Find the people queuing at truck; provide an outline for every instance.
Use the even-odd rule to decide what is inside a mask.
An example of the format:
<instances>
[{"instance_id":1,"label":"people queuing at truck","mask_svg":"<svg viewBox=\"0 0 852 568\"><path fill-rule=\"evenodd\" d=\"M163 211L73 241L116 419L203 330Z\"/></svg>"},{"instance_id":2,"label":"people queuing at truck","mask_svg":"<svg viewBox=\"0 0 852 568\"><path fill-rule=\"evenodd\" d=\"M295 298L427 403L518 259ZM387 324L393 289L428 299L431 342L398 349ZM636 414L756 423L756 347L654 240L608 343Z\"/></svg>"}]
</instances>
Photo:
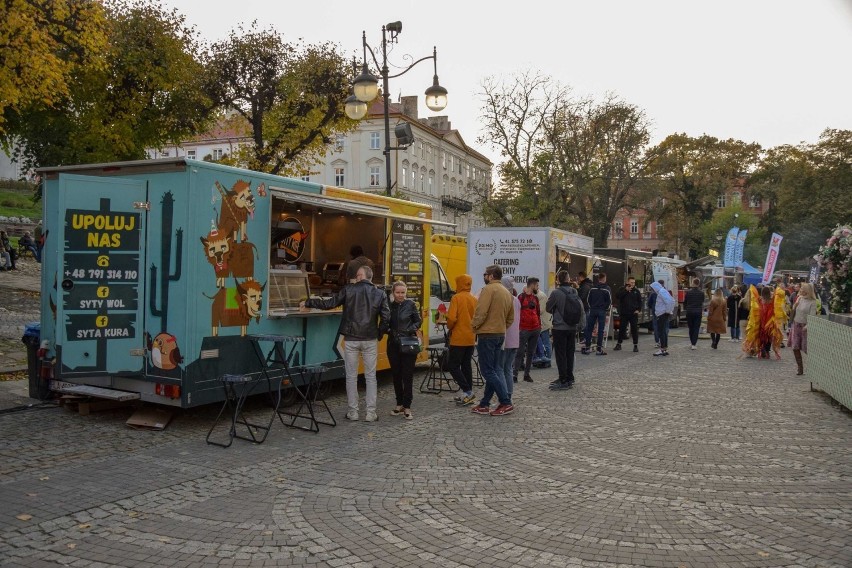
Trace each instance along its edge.
<instances>
[{"instance_id":1,"label":"people queuing at truck","mask_svg":"<svg viewBox=\"0 0 852 568\"><path fill-rule=\"evenodd\" d=\"M463 274L456 277L456 292L451 299L449 308L446 315L448 334L448 371L459 386L461 393L455 400L459 405L468 406L474 404L472 362L476 340L471 324L477 303L476 298L471 294L472 278L469 274Z\"/></svg>"},{"instance_id":2,"label":"people queuing at truck","mask_svg":"<svg viewBox=\"0 0 852 568\"><path fill-rule=\"evenodd\" d=\"M514 383L517 383L516 356L520 341L520 315L521 306L514 285L514 278L511 276L503 276L501 281L512 296L514 315L513 321L507 328L500 358L500 366L506 386L507 393L510 403L513 397L514 387Z\"/></svg>"},{"instance_id":3,"label":"people queuing at truck","mask_svg":"<svg viewBox=\"0 0 852 568\"><path fill-rule=\"evenodd\" d=\"M636 286L636 281L634 277L629 277L623 287L617 292L616 297L619 303L619 314L620 322L617 343L614 349L621 350L622 343L626 337L626 330L629 325L632 340L633 344L633 352L639 352L638 346L639 332L638 327L639 317L642 307L642 298L641 293Z\"/></svg>"},{"instance_id":4,"label":"people queuing at truck","mask_svg":"<svg viewBox=\"0 0 852 568\"><path fill-rule=\"evenodd\" d=\"M606 325L607 315L612 305L612 293L610 288L606 282L607 278L606 273L601 272L596 277L596 281L589 290L588 297L589 316L587 322L585 330L585 345L581 352L586 355L590 353L593 330L597 329L597 334L596 355L606 355L607 353L603 349L603 342L606 331Z\"/></svg>"},{"instance_id":5,"label":"people queuing at truck","mask_svg":"<svg viewBox=\"0 0 852 568\"><path fill-rule=\"evenodd\" d=\"M483 415L502 416L513 412L514 408L509 399L503 374L499 367L500 356L507 329L514 320L514 307L511 295L502 284L502 269L496 265L488 265L483 275L485 285L480 292L471 326L477 335L477 349L480 371L485 381L484 395L479 404L472 409L473 413ZM496 393L499 404L493 411L490 407L491 401Z\"/></svg>"},{"instance_id":6,"label":"people queuing at truck","mask_svg":"<svg viewBox=\"0 0 852 568\"><path fill-rule=\"evenodd\" d=\"M422 324L422 319L414 301L407 297L407 287L404 282L398 281L392 285L392 300L390 304L389 335L387 345L387 354L392 372L394 389L396 400L396 406L390 413L395 416L403 415L406 420L414 419L411 410L413 395L413 375L417 358L422 340L420 328ZM415 349L415 339L417 344Z\"/></svg>"},{"instance_id":7,"label":"people queuing at truck","mask_svg":"<svg viewBox=\"0 0 852 568\"><path fill-rule=\"evenodd\" d=\"M355 283L345 286L330 298L310 298L299 303L301 308L312 308L328 310L343 306L339 330L344 339L344 361L348 406L347 419L355 421L359 420L359 399L357 382L359 359L363 361L364 372L366 384L366 415L365 420L371 422L379 419L376 411L377 397L377 387L376 372L378 348L378 341L389 329L390 310L387 295L372 284L373 270L368 266L362 266L356 272Z\"/></svg>"},{"instance_id":8,"label":"people queuing at truck","mask_svg":"<svg viewBox=\"0 0 852 568\"><path fill-rule=\"evenodd\" d=\"M520 305L520 337L514 365L513 379L516 383L519 372L523 369L523 381L528 382L533 382L530 371L541 331L541 308L537 294L539 279L531 276L517 298Z\"/></svg>"},{"instance_id":9,"label":"people queuing at truck","mask_svg":"<svg viewBox=\"0 0 852 568\"><path fill-rule=\"evenodd\" d=\"M701 287L699 278L693 278L690 287L685 294L684 307L691 346L692 351L696 349L703 315L705 295Z\"/></svg>"},{"instance_id":10,"label":"people queuing at truck","mask_svg":"<svg viewBox=\"0 0 852 568\"><path fill-rule=\"evenodd\" d=\"M350 249L350 253L351 259L348 263L346 268L345 275L346 280L342 283L354 283L356 280L356 274L358 269L363 266L367 266L372 269L375 267L374 262L364 255L363 248L359 245L353 245Z\"/></svg>"},{"instance_id":11,"label":"people queuing at truck","mask_svg":"<svg viewBox=\"0 0 852 568\"><path fill-rule=\"evenodd\" d=\"M554 390L572 389L575 382L574 368L575 356L576 335L586 327L586 314L577 291L571 284L569 275L567 271L559 271L557 275L557 288L552 291L546 303L546 312L552 315L553 320L552 330L553 348L557 366L558 376L556 380L551 383L550 388Z\"/></svg>"},{"instance_id":12,"label":"people queuing at truck","mask_svg":"<svg viewBox=\"0 0 852 568\"><path fill-rule=\"evenodd\" d=\"M717 349L722 335L727 332L726 320L727 322L727 306L722 288L717 288L714 292L708 307L707 330L711 337L711 349Z\"/></svg>"},{"instance_id":13,"label":"people queuing at truck","mask_svg":"<svg viewBox=\"0 0 852 568\"><path fill-rule=\"evenodd\" d=\"M585 313L588 319L590 307L589 309L588 296L593 284L591 280L587 276L586 272L579 271L576 284L579 298L582 302Z\"/></svg>"},{"instance_id":14,"label":"people queuing at truck","mask_svg":"<svg viewBox=\"0 0 852 568\"><path fill-rule=\"evenodd\" d=\"M730 331L730 341L734 342L740 340L740 324L739 313L742 297L739 286L735 286L731 289L731 293L726 300L727 312L727 324Z\"/></svg>"},{"instance_id":15,"label":"people queuing at truck","mask_svg":"<svg viewBox=\"0 0 852 568\"><path fill-rule=\"evenodd\" d=\"M792 348L797 367L797 375L803 375L803 361L802 352L807 353L807 322L808 316L814 315L818 314L817 299L815 295L813 285L809 283L805 283L800 286L797 296L797 299L791 311L790 326L790 347Z\"/></svg>"},{"instance_id":16,"label":"people queuing at truck","mask_svg":"<svg viewBox=\"0 0 852 568\"><path fill-rule=\"evenodd\" d=\"M550 368L552 364L552 343L551 339L552 319L552 315L545 310L547 309L541 309L541 331L536 351L536 355L533 360L533 366L540 368ZM538 281L536 281L536 295L539 301L539 307L546 306L547 300L547 295L539 288Z\"/></svg>"}]
</instances>

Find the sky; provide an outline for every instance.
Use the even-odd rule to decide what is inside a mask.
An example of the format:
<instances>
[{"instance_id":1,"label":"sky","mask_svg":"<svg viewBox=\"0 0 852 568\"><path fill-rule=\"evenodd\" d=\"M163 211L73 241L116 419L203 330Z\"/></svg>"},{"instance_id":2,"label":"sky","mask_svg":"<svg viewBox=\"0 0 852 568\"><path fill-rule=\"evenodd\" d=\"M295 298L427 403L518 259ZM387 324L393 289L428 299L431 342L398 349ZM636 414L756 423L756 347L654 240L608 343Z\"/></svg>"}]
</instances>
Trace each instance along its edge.
<instances>
[{"instance_id":1,"label":"sky","mask_svg":"<svg viewBox=\"0 0 852 568\"><path fill-rule=\"evenodd\" d=\"M403 69L411 60L430 55L437 46L439 83L448 90L449 105L442 113L431 113L423 103L423 93L432 81L432 61L421 62L402 77L390 80L390 97L420 95L420 117L445 114L467 143L497 163L500 151L476 139L481 135L482 83L486 77L507 78L529 71L538 72L582 95L599 99L609 92L644 110L652 125L652 144L675 132L756 142L767 148L784 144L815 143L825 128L852 129L852 0L577 0L513 2L494 0L488 2L383 0L359 3L331 0L308 2L282 0L165 0L162 5L177 8L208 42L223 39L240 23L277 28L287 41L334 42L346 56L361 55L362 29L372 47L380 46L382 24L401 20L403 29L389 56L389 63Z\"/></svg>"}]
</instances>

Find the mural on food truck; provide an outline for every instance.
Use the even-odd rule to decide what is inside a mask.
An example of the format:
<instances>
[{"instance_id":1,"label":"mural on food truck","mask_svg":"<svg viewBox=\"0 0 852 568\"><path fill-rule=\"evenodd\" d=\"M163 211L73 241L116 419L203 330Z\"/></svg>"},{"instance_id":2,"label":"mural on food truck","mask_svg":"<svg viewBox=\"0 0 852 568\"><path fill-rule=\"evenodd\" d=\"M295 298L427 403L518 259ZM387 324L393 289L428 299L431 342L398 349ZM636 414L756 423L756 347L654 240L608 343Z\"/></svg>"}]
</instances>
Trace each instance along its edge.
<instances>
[{"instance_id":1,"label":"mural on food truck","mask_svg":"<svg viewBox=\"0 0 852 568\"><path fill-rule=\"evenodd\" d=\"M248 326L252 319L259 323L262 313L263 292L266 286L255 281L255 260L259 259L256 245L248 240L247 224L253 220L256 207L250 181L242 180L235 181L230 190L226 190L220 182L215 182L211 201L216 215L216 204L219 203L218 222L214 221L208 234L200 237L206 261L212 266L215 278L216 293L212 295L202 292L204 296L212 300L211 309L211 335L217 337L221 327L239 327L241 337L246 335ZM261 183L256 189L260 197L267 195L265 184ZM227 286L229 277L233 279L233 286Z\"/></svg>"}]
</instances>

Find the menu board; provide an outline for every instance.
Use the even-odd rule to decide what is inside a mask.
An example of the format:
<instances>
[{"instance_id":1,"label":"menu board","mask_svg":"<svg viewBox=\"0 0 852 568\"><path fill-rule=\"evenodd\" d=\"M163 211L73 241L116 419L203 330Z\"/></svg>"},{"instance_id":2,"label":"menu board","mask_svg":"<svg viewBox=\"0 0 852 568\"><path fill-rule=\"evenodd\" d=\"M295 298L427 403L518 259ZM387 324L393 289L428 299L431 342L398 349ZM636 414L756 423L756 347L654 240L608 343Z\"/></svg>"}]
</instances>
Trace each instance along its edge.
<instances>
[{"instance_id":1,"label":"menu board","mask_svg":"<svg viewBox=\"0 0 852 568\"><path fill-rule=\"evenodd\" d=\"M88 210L70 209L66 211L64 266L62 275L63 307L66 314L66 339L71 341L118 338L132 338L136 336L136 315L139 304L140 246L140 214L133 212L109 212L107 203L106 210Z\"/></svg>"},{"instance_id":2,"label":"menu board","mask_svg":"<svg viewBox=\"0 0 852 568\"><path fill-rule=\"evenodd\" d=\"M391 273L397 275L422 275L424 271L425 252L424 237L421 224L398 220L394 220L393 225L392 236Z\"/></svg>"}]
</instances>

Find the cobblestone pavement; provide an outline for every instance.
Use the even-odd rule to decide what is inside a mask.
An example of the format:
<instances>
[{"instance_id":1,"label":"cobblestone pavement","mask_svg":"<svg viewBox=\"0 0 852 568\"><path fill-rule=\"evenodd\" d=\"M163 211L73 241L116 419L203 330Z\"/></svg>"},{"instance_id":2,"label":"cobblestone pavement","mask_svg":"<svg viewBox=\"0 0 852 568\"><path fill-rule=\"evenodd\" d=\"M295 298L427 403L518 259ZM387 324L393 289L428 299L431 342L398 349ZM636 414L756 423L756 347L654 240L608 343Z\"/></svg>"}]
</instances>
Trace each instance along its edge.
<instances>
[{"instance_id":1,"label":"cobblestone pavement","mask_svg":"<svg viewBox=\"0 0 852 568\"><path fill-rule=\"evenodd\" d=\"M323 427L319 434L288 430L277 422L264 445L236 441L229 450L206 445L204 437L216 409L210 407L180 413L164 432L137 431L124 426L128 410L80 416L63 409L31 410L0 415L0 566L403 566L496 566L847 567L852 565L852 417L795 375L788 352L782 361L737 360L739 344L724 342L716 352L705 341L693 352L683 340L674 341L670 358L651 358L648 337L642 335L642 353L612 352L606 357L578 357L578 385L573 391L550 393L551 370L533 371L535 382L516 385L516 414L500 418L477 416L452 404L450 394L415 396L413 422L389 416L394 399L386 376L380 389L379 423L341 421L336 428ZM342 420L345 399L338 389L330 400L336 416ZM254 414L264 411L259 401L252 401Z\"/></svg>"}]
</instances>

